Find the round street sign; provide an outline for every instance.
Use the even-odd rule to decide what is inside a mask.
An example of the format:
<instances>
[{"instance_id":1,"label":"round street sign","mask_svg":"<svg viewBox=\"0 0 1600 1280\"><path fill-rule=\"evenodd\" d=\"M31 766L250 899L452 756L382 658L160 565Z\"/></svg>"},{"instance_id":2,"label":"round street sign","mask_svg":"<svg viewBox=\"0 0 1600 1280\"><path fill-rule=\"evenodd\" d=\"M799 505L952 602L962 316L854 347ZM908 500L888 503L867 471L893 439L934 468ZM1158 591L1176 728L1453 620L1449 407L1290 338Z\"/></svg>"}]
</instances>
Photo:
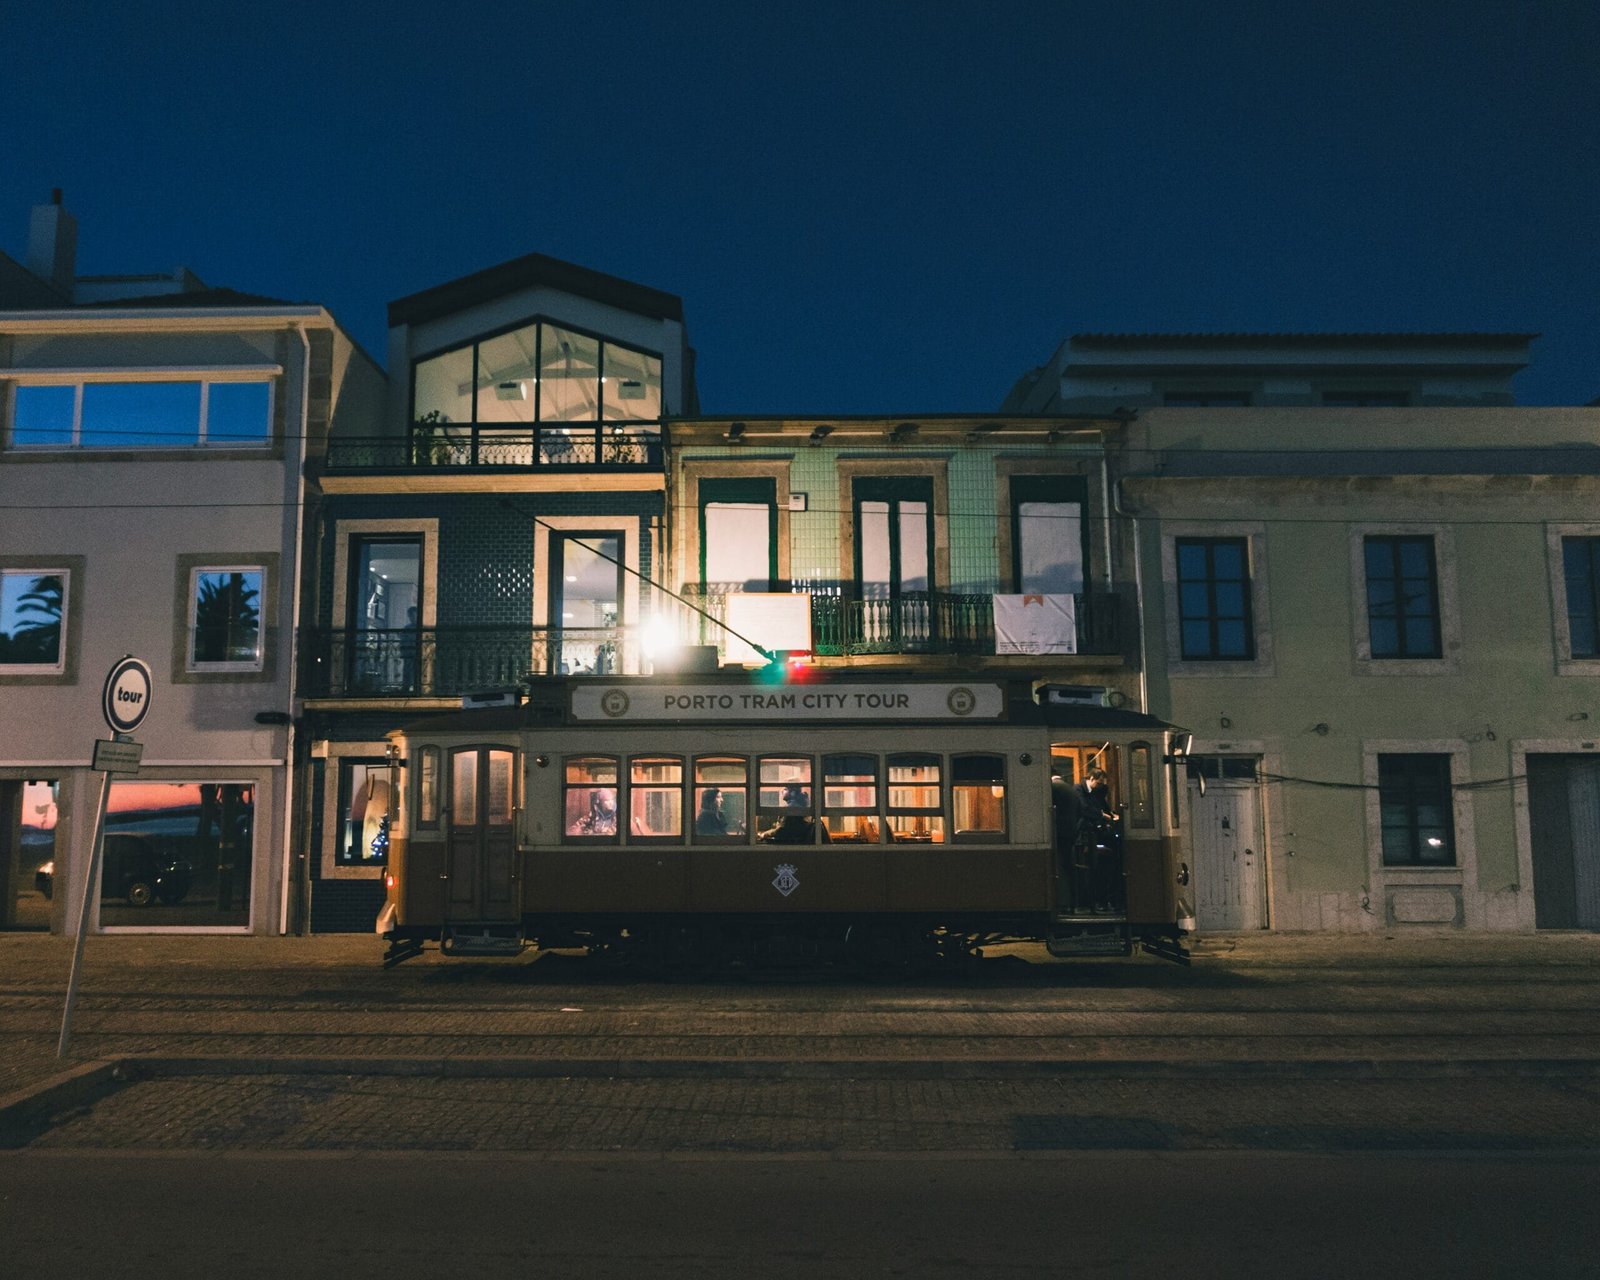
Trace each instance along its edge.
<instances>
[{"instance_id":1,"label":"round street sign","mask_svg":"<svg viewBox=\"0 0 1600 1280\"><path fill-rule=\"evenodd\" d=\"M145 718L150 706L153 683L150 667L142 660L129 656L114 664L105 682L102 702L105 719L115 733L132 733Z\"/></svg>"}]
</instances>

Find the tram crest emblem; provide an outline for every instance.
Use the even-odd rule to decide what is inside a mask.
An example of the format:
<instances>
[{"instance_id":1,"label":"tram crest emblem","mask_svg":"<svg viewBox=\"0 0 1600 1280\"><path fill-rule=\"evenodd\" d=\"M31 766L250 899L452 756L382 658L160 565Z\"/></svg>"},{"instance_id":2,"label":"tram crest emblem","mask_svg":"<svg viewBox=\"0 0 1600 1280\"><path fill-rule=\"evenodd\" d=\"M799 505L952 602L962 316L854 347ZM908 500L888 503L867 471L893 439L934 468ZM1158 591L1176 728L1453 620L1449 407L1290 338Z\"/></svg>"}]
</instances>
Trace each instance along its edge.
<instances>
[{"instance_id":1,"label":"tram crest emblem","mask_svg":"<svg viewBox=\"0 0 1600 1280\"><path fill-rule=\"evenodd\" d=\"M781 864L775 867L776 875L775 879L771 882L782 896L787 897L799 886L795 865L789 864Z\"/></svg>"}]
</instances>

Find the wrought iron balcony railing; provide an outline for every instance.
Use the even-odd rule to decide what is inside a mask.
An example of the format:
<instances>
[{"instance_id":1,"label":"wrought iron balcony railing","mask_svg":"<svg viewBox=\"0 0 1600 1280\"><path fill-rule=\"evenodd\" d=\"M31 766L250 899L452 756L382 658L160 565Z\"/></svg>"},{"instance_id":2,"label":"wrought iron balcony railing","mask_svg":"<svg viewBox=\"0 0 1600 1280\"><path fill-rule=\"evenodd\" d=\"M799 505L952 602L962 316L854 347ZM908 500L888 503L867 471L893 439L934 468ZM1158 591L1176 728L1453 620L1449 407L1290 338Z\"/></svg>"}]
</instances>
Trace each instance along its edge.
<instances>
[{"instance_id":1,"label":"wrought iron balcony railing","mask_svg":"<svg viewBox=\"0 0 1600 1280\"><path fill-rule=\"evenodd\" d=\"M423 472L470 468L497 469L524 468L662 470L661 427L656 423L501 427L489 424L414 423L408 436L336 437L329 439L327 465L334 472Z\"/></svg>"},{"instance_id":2,"label":"wrought iron balcony railing","mask_svg":"<svg viewBox=\"0 0 1600 1280\"><path fill-rule=\"evenodd\" d=\"M467 626L408 629L314 629L305 633L302 645L301 695L310 697L451 697L492 688L514 687L531 674L594 674L635 673L640 669L626 628L556 628Z\"/></svg>"},{"instance_id":3,"label":"wrought iron balcony railing","mask_svg":"<svg viewBox=\"0 0 1600 1280\"><path fill-rule=\"evenodd\" d=\"M465 626L409 629L312 629L303 634L300 691L304 697L450 697L491 688L516 686L530 675L562 674L635 675L651 669L642 627L562 628ZM862 600L813 591L810 597L813 651L817 656L995 654L992 596L942 592L908 593L894 598ZM1088 655L1117 655L1123 653L1122 595L1088 592L1076 598L1077 653ZM682 641L727 647L728 636L714 620L680 609L675 630ZM684 591L714 619L725 620L728 591Z\"/></svg>"}]
</instances>

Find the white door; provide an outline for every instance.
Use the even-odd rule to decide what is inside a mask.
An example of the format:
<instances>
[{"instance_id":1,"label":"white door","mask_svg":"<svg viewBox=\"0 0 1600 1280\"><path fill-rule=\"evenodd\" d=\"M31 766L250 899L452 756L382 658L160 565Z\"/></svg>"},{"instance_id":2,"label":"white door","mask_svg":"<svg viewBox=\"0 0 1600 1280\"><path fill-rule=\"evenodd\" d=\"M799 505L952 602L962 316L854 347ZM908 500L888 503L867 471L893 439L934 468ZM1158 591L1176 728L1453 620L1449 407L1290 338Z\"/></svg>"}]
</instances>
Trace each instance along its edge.
<instances>
[{"instance_id":1,"label":"white door","mask_svg":"<svg viewBox=\"0 0 1600 1280\"><path fill-rule=\"evenodd\" d=\"M1203 797L1195 780L1189 780L1194 849L1194 879L1198 928L1205 930L1241 930L1265 927L1263 879L1264 863L1256 786L1251 782L1208 778Z\"/></svg>"}]
</instances>

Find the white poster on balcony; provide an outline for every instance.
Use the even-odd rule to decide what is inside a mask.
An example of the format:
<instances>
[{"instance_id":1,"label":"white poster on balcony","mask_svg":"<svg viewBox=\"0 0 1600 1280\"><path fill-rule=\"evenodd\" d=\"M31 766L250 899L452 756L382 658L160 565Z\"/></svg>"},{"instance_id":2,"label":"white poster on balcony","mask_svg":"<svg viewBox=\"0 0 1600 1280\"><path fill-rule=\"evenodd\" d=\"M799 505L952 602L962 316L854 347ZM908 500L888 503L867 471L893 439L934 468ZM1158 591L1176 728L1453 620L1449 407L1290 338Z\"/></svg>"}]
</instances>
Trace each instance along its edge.
<instances>
[{"instance_id":1,"label":"white poster on balcony","mask_svg":"<svg viewBox=\"0 0 1600 1280\"><path fill-rule=\"evenodd\" d=\"M1068 594L1021 594L1017 595L995 595L993 599L994 634L997 654L1071 654L1076 652L1075 596Z\"/></svg>"},{"instance_id":2,"label":"white poster on balcony","mask_svg":"<svg viewBox=\"0 0 1600 1280\"><path fill-rule=\"evenodd\" d=\"M810 595L799 593L754 593L732 592L725 597L728 632L724 636L725 662L759 666L768 660L738 637L745 637L771 651L811 652Z\"/></svg>"}]
</instances>

